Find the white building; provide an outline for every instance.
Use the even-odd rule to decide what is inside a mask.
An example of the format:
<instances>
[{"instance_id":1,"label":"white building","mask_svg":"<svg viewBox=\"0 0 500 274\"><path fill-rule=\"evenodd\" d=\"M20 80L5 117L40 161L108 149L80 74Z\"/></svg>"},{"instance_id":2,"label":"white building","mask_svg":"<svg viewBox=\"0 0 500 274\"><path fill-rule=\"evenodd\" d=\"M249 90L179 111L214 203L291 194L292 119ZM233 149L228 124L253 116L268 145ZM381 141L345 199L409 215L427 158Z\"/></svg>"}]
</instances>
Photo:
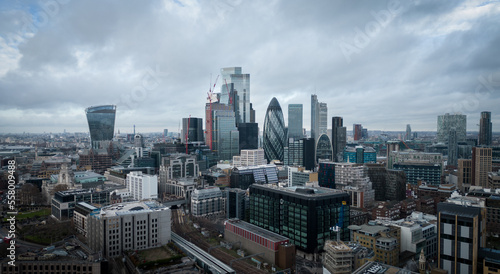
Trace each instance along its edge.
<instances>
[{"instance_id":1,"label":"white building","mask_svg":"<svg viewBox=\"0 0 500 274\"><path fill-rule=\"evenodd\" d=\"M126 180L128 191L129 189L130 194L134 199L139 201L143 200L152 199L158 199L158 180L157 175L147 175L140 172L130 172L127 176Z\"/></svg>"},{"instance_id":2,"label":"white building","mask_svg":"<svg viewBox=\"0 0 500 274\"><path fill-rule=\"evenodd\" d=\"M261 147L260 149L241 150L240 155L241 156L233 156L233 163L234 167L251 166L266 165L267 163L265 156L264 151Z\"/></svg>"},{"instance_id":3,"label":"white building","mask_svg":"<svg viewBox=\"0 0 500 274\"><path fill-rule=\"evenodd\" d=\"M135 202L115 204L101 208L97 213L91 214L88 220L89 227L87 231L89 247L96 251L103 251L102 255L107 258L121 256L123 251L132 250L139 250L162 246L168 243L171 239L171 209L151 200L146 202Z\"/></svg>"},{"instance_id":4,"label":"white building","mask_svg":"<svg viewBox=\"0 0 500 274\"><path fill-rule=\"evenodd\" d=\"M217 187L209 187L204 189L197 189L193 191L191 199L191 211L194 216L207 216L207 215L223 213L225 210L225 202L226 198L224 198L221 190Z\"/></svg>"}]
</instances>

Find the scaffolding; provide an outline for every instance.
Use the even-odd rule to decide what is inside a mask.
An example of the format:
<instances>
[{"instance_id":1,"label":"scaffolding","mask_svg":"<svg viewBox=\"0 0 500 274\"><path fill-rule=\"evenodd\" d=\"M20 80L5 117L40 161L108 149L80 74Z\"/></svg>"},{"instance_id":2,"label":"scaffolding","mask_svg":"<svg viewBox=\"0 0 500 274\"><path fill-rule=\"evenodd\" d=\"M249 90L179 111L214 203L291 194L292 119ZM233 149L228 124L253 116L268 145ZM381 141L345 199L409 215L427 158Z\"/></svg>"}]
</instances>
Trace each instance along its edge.
<instances>
[{"instance_id":1,"label":"scaffolding","mask_svg":"<svg viewBox=\"0 0 500 274\"><path fill-rule=\"evenodd\" d=\"M341 241L332 241L328 240L325 244L325 252L323 260L323 264L326 269L331 273L338 273L347 274L352 273L354 257L353 250L348 246Z\"/></svg>"}]
</instances>

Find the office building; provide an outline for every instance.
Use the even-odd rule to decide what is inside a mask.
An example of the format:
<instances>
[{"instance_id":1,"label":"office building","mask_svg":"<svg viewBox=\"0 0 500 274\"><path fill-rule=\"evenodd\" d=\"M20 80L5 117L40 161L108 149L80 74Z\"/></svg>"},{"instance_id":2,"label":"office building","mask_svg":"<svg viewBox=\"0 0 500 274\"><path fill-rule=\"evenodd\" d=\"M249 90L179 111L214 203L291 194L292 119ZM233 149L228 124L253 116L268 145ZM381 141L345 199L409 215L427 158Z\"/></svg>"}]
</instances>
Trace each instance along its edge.
<instances>
[{"instance_id":1,"label":"office building","mask_svg":"<svg viewBox=\"0 0 500 274\"><path fill-rule=\"evenodd\" d=\"M94 106L90 107L85 110L89 127L90 134L92 147L96 149L100 148L99 142L106 141L112 141L114 134L114 130L116 110L116 105L102 105L100 106Z\"/></svg>"},{"instance_id":2,"label":"office building","mask_svg":"<svg viewBox=\"0 0 500 274\"><path fill-rule=\"evenodd\" d=\"M94 214L99 212L99 208L96 207L85 202L78 202L75 206L73 216L73 223L75 228L77 232L81 234L85 237L87 237L88 223L88 219L90 216L90 214Z\"/></svg>"},{"instance_id":3,"label":"office building","mask_svg":"<svg viewBox=\"0 0 500 274\"><path fill-rule=\"evenodd\" d=\"M460 190L464 193L468 192L472 184L472 179L473 175L472 170L472 160L470 159L459 159L458 162L457 176L458 178L457 186L459 190Z\"/></svg>"},{"instance_id":4,"label":"office building","mask_svg":"<svg viewBox=\"0 0 500 274\"><path fill-rule=\"evenodd\" d=\"M307 170L306 170L302 167L288 167L288 185L289 187L294 186L306 186L308 182L309 183L316 182L318 181L318 173Z\"/></svg>"},{"instance_id":5,"label":"office building","mask_svg":"<svg viewBox=\"0 0 500 274\"><path fill-rule=\"evenodd\" d=\"M260 148L258 149L249 149L241 150L241 152L239 156L234 156L233 159L233 166L236 167L255 166L264 165L268 164L265 158L264 151L264 150Z\"/></svg>"},{"instance_id":6,"label":"office building","mask_svg":"<svg viewBox=\"0 0 500 274\"><path fill-rule=\"evenodd\" d=\"M289 104L288 107L288 138L292 138L295 140L301 139L304 137L303 134L303 105L301 104Z\"/></svg>"},{"instance_id":7,"label":"office building","mask_svg":"<svg viewBox=\"0 0 500 274\"><path fill-rule=\"evenodd\" d=\"M211 149L209 150L215 150L216 148L217 137L216 133L214 112L218 110L225 110L230 111L234 109L230 106L213 101L211 101L216 99L211 98L206 104L205 109L205 120L206 122L205 127L206 131L205 140L206 145Z\"/></svg>"},{"instance_id":8,"label":"office building","mask_svg":"<svg viewBox=\"0 0 500 274\"><path fill-rule=\"evenodd\" d=\"M451 127L449 132L448 147L448 158L447 165L450 166L457 166L458 164L458 147L457 132L455 127Z\"/></svg>"},{"instance_id":9,"label":"office building","mask_svg":"<svg viewBox=\"0 0 500 274\"><path fill-rule=\"evenodd\" d=\"M335 183L336 189L340 189L349 193L350 195L350 205L353 207L364 208L370 206L375 200L375 191L369 177L367 175L365 166L349 163L335 163Z\"/></svg>"},{"instance_id":10,"label":"office building","mask_svg":"<svg viewBox=\"0 0 500 274\"><path fill-rule=\"evenodd\" d=\"M319 105L319 127L318 136L320 136L323 134L328 134L328 111L327 104L322 102L320 102Z\"/></svg>"},{"instance_id":11,"label":"office building","mask_svg":"<svg viewBox=\"0 0 500 274\"><path fill-rule=\"evenodd\" d=\"M449 139L449 132L452 127L456 128L457 140L459 142L466 142L466 115L458 114L451 114L447 113L444 115L439 115L437 119L437 136L438 142L447 143Z\"/></svg>"},{"instance_id":12,"label":"office building","mask_svg":"<svg viewBox=\"0 0 500 274\"><path fill-rule=\"evenodd\" d=\"M491 146L492 142L492 127L491 116L491 112L487 111L482 111L481 114L480 122L479 127L479 139L478 141L479 145L490 146Z\"/></svg>"},{"instance_id":13,"label":"office building","mask_svg":"<svg viewBox=\"0 0 500 274\"><path fill-rule=\"evenodd\" d=\"M246 190L251 185L255 183L260 184L278 184L278 172L277 167L273 164L266 164L268 165L252 166L240 167L236 167L232 170L230 182L231 188L238 188Z\"/></svg>"},{"instance_id":14,"label":"office building","mask_svg":"<svg viewBox=\"0 0 500 274\"><path fill-rule=\"evenodd\" d=\"M412 140L413 138L411 130L411 128L410 124L407 124L406 129L405 140Z\"/></svg>"},{"instance_id":15,"label":"office building","mask_svg":"<svg viewBox=\"0 0 500 274\"><path fill-rule=\"evenodd\" d=\"M357 146L353 147L352 146L348 146L344 148L343 157L343 162L350 163L356 163L360 164L367 163L376 163L376 152L374 148L372 147Z\"/></svg>"},{"instance_id":16,"label":"office building","mask_svg":"<svg viewBox=\"0 0 500 274\"><path fill-rule=\"evenodd\" d=\"M201 118L190 117L188 118L183 118L182 121L182 125L181 142L185 144L186 143L203 142L204 140L203 123L203 119Z\"/></svg>"},{"instance_id":17,"label":"office building","mask_svg":"<svg viewBox=\"0 0 500 274\"><path fill-rule=\"evenodd\" d=\"M376 164L370 164L366 166L366 170L375 191L375 201L403 201L406 197L406 176L404 171L398 170L387 170L384 166Z\"/></svg>"},{"instance_id":18,"label":"office building","mask_svg":"<svg viewBox=\"0 0 500 274\"><path fill-rule=\"evenodd\" d=\"M315 161L314 156L315 152L314 141L312 138L303 138L299 140L294 140L290 138L288 144L288 146L284 148L284 166L304 166L308 170L313 170L315 167Z\"/></svg>"},{"instance_id":19,"label":"office building","mask_svg":"<svg viewBox=\"0 0 500 274\"><path fill-rule=\"evenodd\" d=\"M353 124L353 135L354 141L358 141L362 139L362 125L360 124Z\"/></svg>"},{"instance_id":20,"label":"office building","mask_svg":"<svg viewBox=\"0 0 500 274\"><path fill-rule=\"evenodd\" d=\"M124 252L130 250L141 250L166 245L171 239L171 210L156 202L148 201L150 202L137 202L114 204L100 209L99 213L91 214L89 219L88 240L89 247L96 251L101 251L105 258L121 257Z\"/></svg>"},{"instance_id":21,"label":"office building","mask_svg":"<svg viewBox=\"0 0 500 274\"><path fill-rule=\"evenodd\" d=\"M227 68L221 68L221 77L222 83L220 87L221 95L220 102L227 105L231 104L231 99L234 99L234 94L237 94L238 99L237 105L235 105L236 121L237 124L242 123L252 123L251 118L250 89L250 74L242 74L242 67L229 67ZM233 98L230 98L232 94Z\"/></svg>"},{"instance_id":22,"label":"office building","mask_svg":"<svg viewBox=\"0 0 500 274\"><path fill-rule=\"evenodd\" d=\"M263 134L263 146L265 153L266 158L268 162L275 160L284 161L284 148L286 145L287 135L283 116L281 108L277 99L274 96L267 109L264 123Z\"/></svg>"},{"instance_id":23,"label":"office building","mask_svg":"<svg viewBox=\"0 0 500 274\"><path fill-rule=\"evenodd\" d=\"M323 258L323 266L324 270L323 273L348 274L352 273L354 269L354 253L353 248L349 246L345 243L340 241L339 242L335 241L327 240L324 248L325 252Z\"/></svg>"},{"instance_id":24,"label":"office building","mask_svg":"<svg viewBox=\"0 0 500 274\"><path fill-rule=\"evenodd\" d=\"M295 264L295 247L288 238L257 226L237 219L230 219L225 222L224 226L224 239L228 242L240 242L242 248L250 252L250 254L263 254L258 256L260 256L267 262L271 264L276 265L282 269L292 269Z\"/></svg>"},{"instance_id":25,"label":"office building","mask_svg":"<svg viewBox=\"0 0 500 274\"><path fill-rule=\"evenodd\" d=\"M472 154L472 185L476 186L480 186L484 188L488 188L488 173L492 171L492 148L473 147Z\"/></svg>"},{"instance_id":26,"label":"office building","mask_svg":"<svg viewBox=\"0 0 500 274\"><path fill-rule=\"evenodd\" d=\"M282 188L271 185L253 185L250 187L250 223L279 234L289 238L295 245L299 251L299 253L312 254L322 251L326 240L331 239L336 239L338 233L341 240L349 240L349 232L347 228L349 225L349 198L348 194L341 191L327 188L292 187ZM341 227L340 232L333 232L330 228L338 224Z\"/></svg>"},{"instance_id":27,"label":"office building","mask_svg":"<svg viewBox=\"0 0 500 274\"><path fill-rule=\"evenodd\" d=\"M248 206L248 202L246 192L245 190L234 188L225 188L224 191L225 191L226 203L225 207L226 211L226 218L229 219L238 218L236 219L244 220L248 217L246 213Z\"/></svg>"},{"instance_id":28,"label":"office building","mask_svg":"<svg viewBox=\"0 0 500 274\"><path fill-rule=\"evenodd\" d=\"M232 160L232 156L239 155L239 132L236 126L235 121L235 113L230 110L215 110L213 116L214 122L215 138L216 139L212 140L213 144L213 149L217 154L219 160Z\"/></svg>"},{"instance_id":29,"label":"office building","mask_svg":"<svg viewBox=\"0 0 500 274\"><path fill-rule=\"evenodd\" d=\"M416 185L419 180L421 180L434 185L440 184L443 166L443 158L441 153L428 153L413 151L394 151L389 153L388 165L388 169L403 170L405 172L408 183Z\"/></svg>"},{"instance_id":30,"label":"office building","mask_svg":"<svg viewBox=\"0 0 500 274\"><path fill-rule=\"evenodd\" d=\"M75 206L76 202L85 202L89 204L96 204L102 206L107 206L110 202L110 190L97 191L93 191L88 189L83 189L81 190L72 190L60 191L56 192L51 200L51 213L53 217L59 220L63 220L72 219L74 214Z\"/></svg>"},{"instance_id":31,"label":"office building","mask_svg":"<svg viewBox=\"0 0 500 274\"><path fill-rule=\"evenodd\" d=\"M438 203L438 267L451 273L477 273L478 265L478 254L479 248L485 246L486 213L484 208L473 206L465 206L460 204L448 203Z\"/></svg>"},{"instance_id":32,"label":"office building","mask_svg":"<svg viewBox=\"0 0 500 274\"><path fill-rule=\"evenodd\" d=\"M311 137L316 143L316 141L319 136L319 103L317 97L317 95L313 94L311 96Z\"/></svg>"},{"instance_id":33,"label":"office building","mask_svg":"<svg viewBox=\"0 0 500 274\"><path fill-rule=\"evenodd\" d=\"M127 187L130 194L135 200L139 201L143 200L156 199L158 198L158 179L157 175L150 175L144 174L139 171L137 172L131 172L127 175L126 180Z\"/></svg>"},{"instance_id":34,"label":"office building","mask_svg":"<svg viewBox=\"0 0 500 274\"><path fill-rule=\"evenodd\" d=\"M197 217L223 213L225 211L225 207L226 199L223 195L221 190L217 187L209 187L202 189L195 189L192 194L191 199L191 213Z\"/></svg>"},{"instance_id":35,"label":"office building","mask_svg":"<svg viewBox=\"0 0 500 274\"><path fill-rule=\"evenodd\" d=\"M172 179L185 178L189 177L198 178L200 170L198 162L196 156L192 155L182 154L171 154L170 156L162 157L160 169L160 181L164 181Z\"/></svg>"},{"instance_id":36,"label":"office building","mask_svg":"<svg viewBox=\"0 0 500 274\"><path fill-rule=\"evenodd\" d=\"M343 151L346 145L346 129L343 125L343 118L341 117L332 117L332 140L333 156L333 160L334 162L338 162L342 161L343 157Z\"/></svg>"},{"instance_id":37,"label":"office building","mask_svg":"<svg viewBox=\"0 0 500 274\"><path fill-rule=\"evenodd\" d=\"M257 123L238 123L237 127L239 134L239 146L241 150L246 149L257 149L258 147L259 130L258 125Z\"/></svg>"},{"instance_id":38,"label":"office building","mask_svg":"<svg viewBox=\"0 0 500 274\"><path fill-rule=\"evenodd\" d=\"M332 161L333 156L333 152L332 145L331 141L327 134L322 133L318 139L316 145L316 154L315 152L316 157L316 161L317 163L319 159L330 161Z\"/></svg>"},{"instance_id":39,"label":"office building","mask_svg":"<svg viewBox=\"0 0 500 274\"><path fill-rule=\"evenodd\" d=\"M319 161L318 166L318 182L320 187L335 189L335 164L334 162L324 161Z\"/></svg>"},{"instance_id":40,"label":"office building","mask_svg":"<svg viewBox=\"0 0 500 274\"><path fill-rule=\"evenodd\" d=\"M399 259L401 240L401 231L398 227L379 225L374 221L370 221L368 224L364 224L360 226L352 226L349 228L352 232L353 237L352 241L354 241L365 247L372 249L375 253L374 261L395 266L399 265Z\"/></svg>"}]
</instances>

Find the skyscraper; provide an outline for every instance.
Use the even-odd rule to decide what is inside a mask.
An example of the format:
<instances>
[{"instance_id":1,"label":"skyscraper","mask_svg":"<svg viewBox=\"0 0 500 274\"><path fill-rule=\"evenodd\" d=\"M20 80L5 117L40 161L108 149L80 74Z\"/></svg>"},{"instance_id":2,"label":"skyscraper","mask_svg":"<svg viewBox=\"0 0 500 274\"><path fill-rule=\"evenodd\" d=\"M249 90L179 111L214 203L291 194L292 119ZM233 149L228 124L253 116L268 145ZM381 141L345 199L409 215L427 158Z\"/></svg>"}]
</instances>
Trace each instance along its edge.
<instances>
[{"instance_id":1,"label":"skyscraper","mask_svg":"<svg viewBox=\"0 0 500 274\"><path fill-rule=\"evenodd\" d=\"M284 148L286 145L286 135L287 137L285 126L282 110L277 100L274 96L267 109L264 123L263 134L263 146L265 153L266 158L268 161L277 160L284 161Z\"/></svg>"},{"instance_id":2,"label":"skyscraper","mask_svg":"<svg viewBox=\"0 0 500 274\"><path fill-rule=\"evenodd\" d=\"M239 123L237 126L239 133L239 142L240 150L245 149L257 149L258 147L259 128L257 123Z\"/></svg>"},{"instance_id":3,"label":"skyscraper","mask_svg":"<svg viewBox=\"0 0 500 274\"><path fill-rule=\"evenodd\" d=\"M91 143L93 148L98 148L101 141L111 141L113 137L114 133L114 129L116 110L116 105L103 105L99 106L90 107L85 110L88 122L91 139Z\"/></svg>"},{"instance_id":4,"label":"skyscraper","mask_svg":"<svg viewBox=\"0 0 500 274\"><path fill-rule=\"evenodd\" d=\"M327 124L328 118L328 111L327 104L325 103L320 102L319 105L319 127L318 136L321 136L321 134L327 134L328 132L328 127L327 129L328 122Z\"/></svg>"},{"instance_id":5,"label":"skyscraper","mask_svg":"<svg viewBox=\"0 0 500 274\"><path fill-rule=\"evenodd\" d=\"M232 160L233 156L239 155L239 132L235 125L235 113L231 110L216 110L213 114L215 135L216 137L213 141L213 146L216 150L219 160Z\"/></svg>"},{"instance_id":6,"label":"skyscraper","mask_svg":"<svg viewBox=\"0 0 500 274\"><path fill-rule=\"evenodd\" d=\"M206 138L206 144L210 149L214 151L217 149L215 144L216 144L217 133L215 127L215 119L214 115L215 111L220 110L225 110L232 111L232 106L222 104L217 102L212 102L214 103L206 103L205 113L206 115L206 124L205 129L206 127L206 135L205 140Z\"/></svg>"},{"instance_id":7,"label":"skyscraper","mask_svg":"<svg viewBox=\"0 0 500 274\"><path fill-rule=\"evenodd\" d=\"M492 172L492 148L473 147L472 152L472 185L476 186L480 186L484 188L488 188L488 172Z\"/></svg>"},{"instance_id":8,"label":"skyscraper","mask_svg":"<svg viewBox=\"0 0 500 274\"><path fill-rule=\"evenodd\" d=\"M229 67L227 68L222 68L221 71L222 80L221 89L221 95L220 102L223 104L230 104L230 99L231 95L236 93L238 101L237 109L235 109L236 115L236 123L247 123L252 122L251 117L250 90L250 74L242 74L242 67Z\"/></svg>"},{"instance_id":9,"label":"skyscraper","mask_svg":"<svg viewBox=\"0 0 500 274\"><path fill-rule=\"evenodd\" d=\"M449 136L449 132L452 127L456 127L457 139L458 142L466 142L466 115L458 114L451 114L447 113L444 115L439 115L437 121L437 134L438 142L444 143L448 142Z\"/></svg>"},{"instance_id":10,"label":"skyscraper","mask_svg":"<svg viewBox=\"0 0 500 274\"><path fill-rule=\"evenodd\" d=\"M406 140L411 140L412 138L411 128L410 124L407 124L406 129L405 141Z\"/></svg>"},{"instance_id":11,"label":"skyscraper","mask_svg":"<svg viewBox=\"0 0 500 274\"><path fill-rule=\"evenodd\" d=\"M343 156L342 155L343 150L346 145L346 129L343 125L343 118L341 117L332 117L332 139L333 157L333 161L337 162L342 161Z\"/></svg>"},{"instance_id":12,"label":"skyscraper","mask_svg":"<svg viewBox=\"0 0 500 274\"><path fill-rule=\"evenodd\" d=\"M311 96L311 135L312 139L316 142L316 140L319 136L319 107L317 97L317 95L313 94Z\"/></svg>"},{"instance_id":13,"label":"skyscraper","mask_svg":"<svg viewBox=\"0 0 500 274\"><path fill-rule=\"evenodd\" d=\"M492 127L491 116L491 112L486 111L482 111L484 112L481 112L480 124L479 133L479 145L491 146L492 142Z\"/></svg>"},{"instance_id":14,"label":"skyscraper","mask_svg":"<svg viewBox=\"0 0 500 274\"><path fill-rule=\"evenodd\" d=\"M203 142L203 119L201 118L189 117L191 118L183 118L182 120L183 128L182 126L181 142L183 143L190 142L188 143L197 142ZM186 135L188 139L186 141Z\"/></svg>"},{"instance_id":15,"label":"skyscraper","mask_svg":"<svg viewBox=\"0 0 500 274\"><path fill-rule=\"evenodd\" d=\"M362 139L362 125L360 124L353 124L353 135L354 141L357 141Z\"/></svg>"},{"instance_id":16,"label":"skyscraper","mask_svg":"<svg viewBox=\"0 0 500 274\"><path fill-rule=\"evenodd\" d=\"M458 162L458 145L456 128L452 127L449 132L448 149L448 165L453 166L457 166Z\"/></svg>"},{"instance_id":17,"label":"skyscraper","mask_svg":"<svg viewBox=\"0 0 500 274\"><path fill-rule=\"evenodd\" d=\"M301 104L289 104L288 107L288 138L292 138L295 140L303 138L303 105Z\"/></svg>"}]
</instances>

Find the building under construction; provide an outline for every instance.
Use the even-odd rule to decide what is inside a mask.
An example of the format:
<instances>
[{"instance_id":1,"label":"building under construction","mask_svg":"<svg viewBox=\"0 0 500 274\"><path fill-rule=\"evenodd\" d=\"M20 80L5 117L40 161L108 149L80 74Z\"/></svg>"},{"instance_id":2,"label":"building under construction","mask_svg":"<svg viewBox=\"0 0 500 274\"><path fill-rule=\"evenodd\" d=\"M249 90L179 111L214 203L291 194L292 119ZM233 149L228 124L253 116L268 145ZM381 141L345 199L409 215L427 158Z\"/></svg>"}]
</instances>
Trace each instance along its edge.
<instances>
[{"instance_id":1,"label":"building under construction","mask_svg":"<svg viewBox=\"0 0 500 274\"><path fill-rule=\"evenodd\" d=\"M324 249L325 253L323 259L324 273L343 273L347 274L352 273L353 269L354 256L353 249L341 241L332 241L328 240L325 244Z\"/></svg>"}]
</instances>

